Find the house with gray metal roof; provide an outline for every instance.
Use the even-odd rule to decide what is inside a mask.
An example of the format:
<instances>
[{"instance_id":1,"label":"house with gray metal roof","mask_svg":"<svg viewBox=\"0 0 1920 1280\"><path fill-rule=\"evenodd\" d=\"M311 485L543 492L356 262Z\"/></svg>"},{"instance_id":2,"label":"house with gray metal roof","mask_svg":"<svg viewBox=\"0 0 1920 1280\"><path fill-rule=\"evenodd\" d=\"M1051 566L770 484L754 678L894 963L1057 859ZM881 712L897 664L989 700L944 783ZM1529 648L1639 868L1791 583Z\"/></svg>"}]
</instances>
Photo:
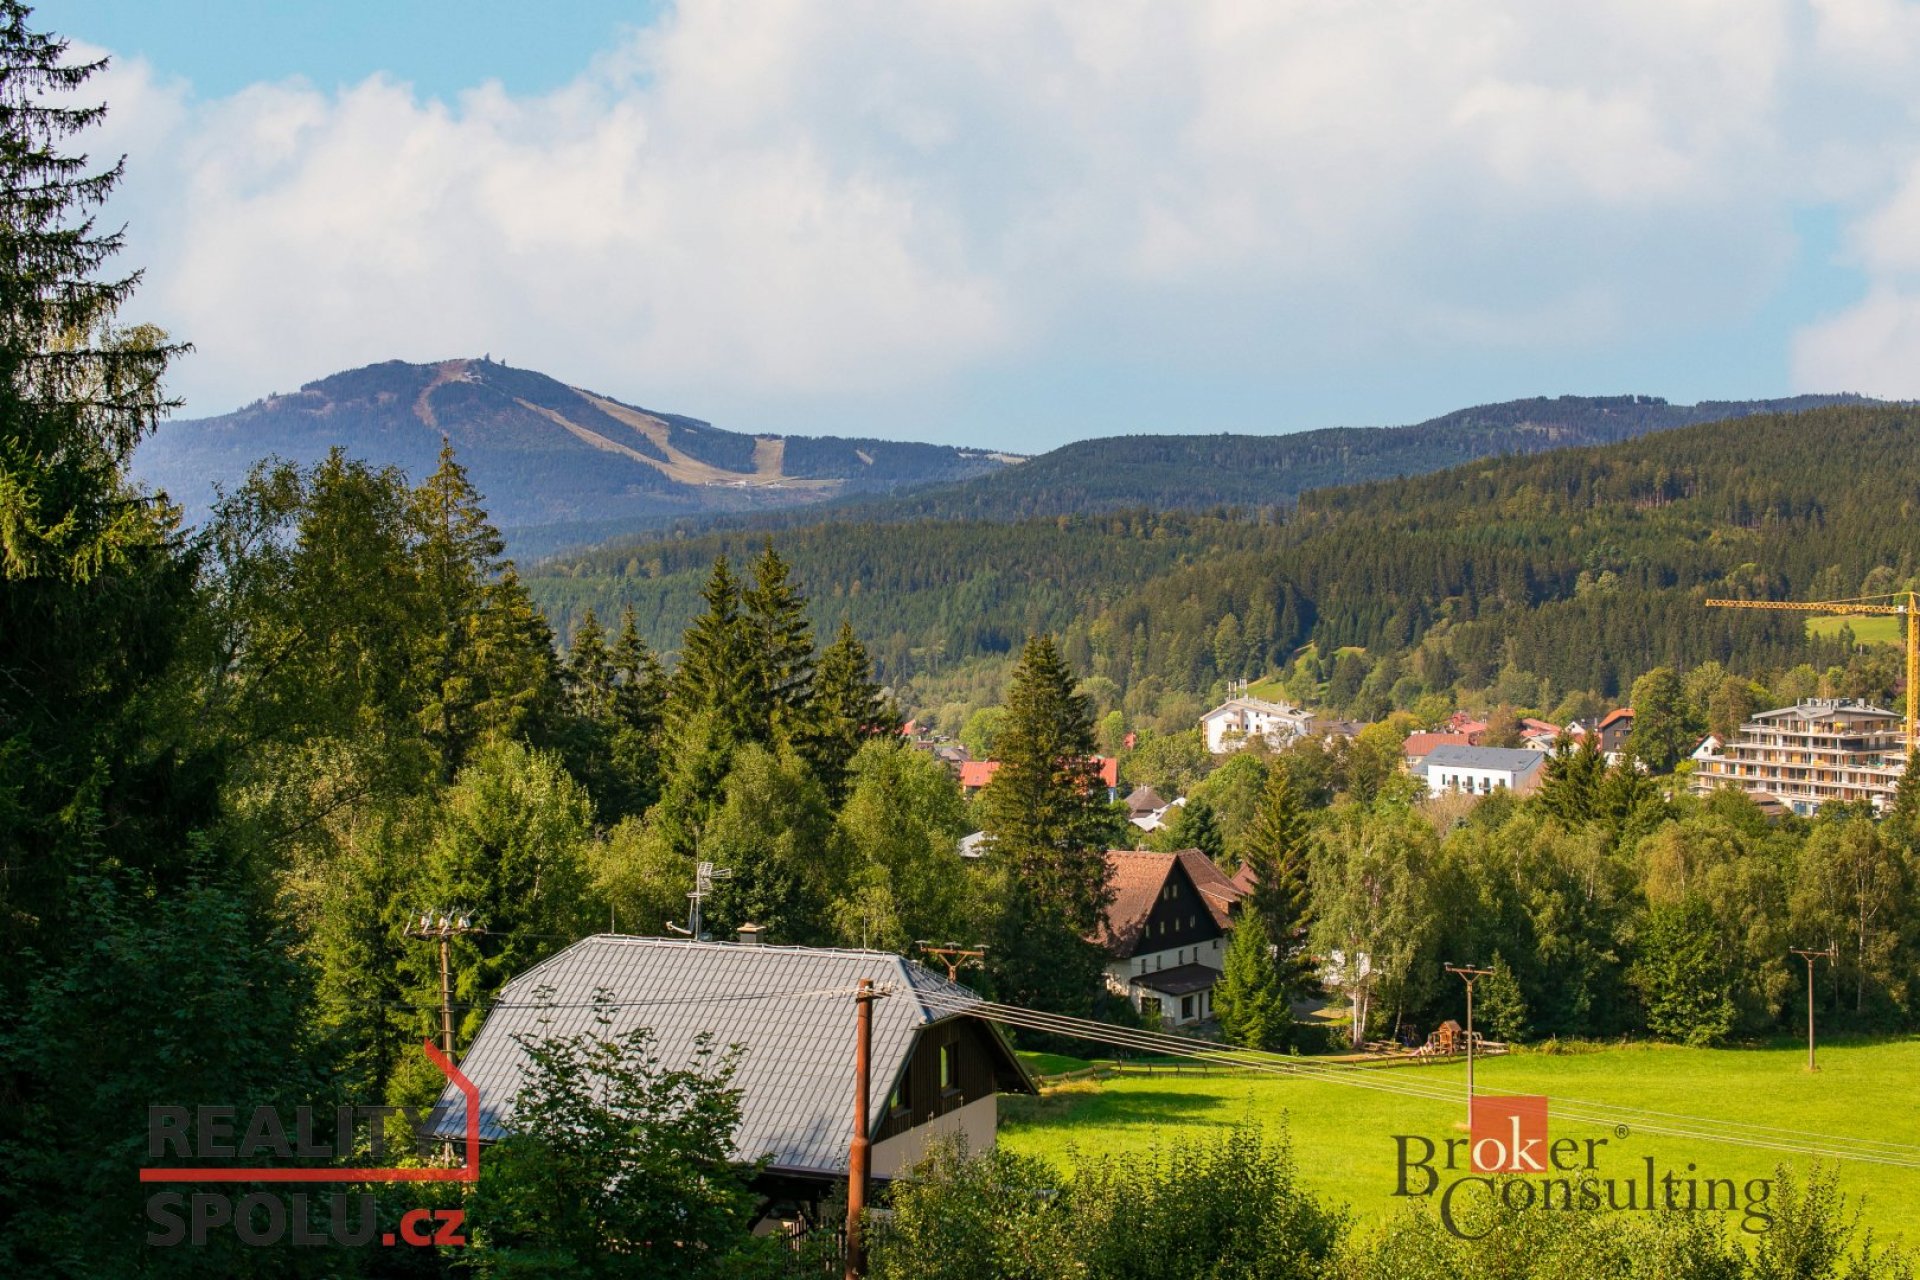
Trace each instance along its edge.
<instances>
[{"instance_id":1,"label":"house with gray metal roof","mask_svg":"<svg viewBox=\"0 0 1920 1280\"><path fill-rule=\"evenodd\" d=\"M1525 795L1535 789L1544 776L1545 753L1523 748L1498 748L1445 744L1431 748L1415 771L1425 775L1431 795L1439 795L1451 791L1484 796L1502 789Z\"/></svg>"},{"instance_id":2,"label":"house with gray metal roof","mask_svg":"<svg viewBox=\"0 0 1920 1280\"><path fill-rule=\"evenodd\" d=\"M763 1188L796 1199L846 1176L853 1127L857 983L865 977L886 994L873 1007L869 1107L874 1178L891 1179L919 1158L936 1135L960 1135L975 1151L993 1144L999 1092L1035 1093L1034 1083L997 1027L966 1012L980 999L968 989L891 953L599 934L576 943L505 984L460 1066L479 1089L482 1141L496 1141L512 1131L514 1102L526 1079L527 1056L518 1038L560 1038L588 1032L611 1037L647 1027L663 1066L690 1065L705 1034L717 1050L737 1046L742 1113L734 1152L741 1161L767 1160ZM465 1131L463 1095L450 1088L442 1095L436 1136L453 1137Z\"/></svg>"}]
</instances>

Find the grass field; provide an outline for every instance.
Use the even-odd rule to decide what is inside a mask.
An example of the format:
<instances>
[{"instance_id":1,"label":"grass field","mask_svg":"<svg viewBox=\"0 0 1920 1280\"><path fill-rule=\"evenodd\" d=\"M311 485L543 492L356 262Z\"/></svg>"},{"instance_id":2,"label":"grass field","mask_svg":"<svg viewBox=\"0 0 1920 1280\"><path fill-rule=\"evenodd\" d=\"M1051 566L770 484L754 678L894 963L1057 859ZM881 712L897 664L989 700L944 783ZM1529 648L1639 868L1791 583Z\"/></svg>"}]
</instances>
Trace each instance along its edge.
<instances>
[{"instance_id":1,"label":"grass field","mask_svg":"<svg viewBox=\"0 0 1920 1280\"><path fill-rule=\"evenodd\" d=\"M1242 1119L1289 1127L1302 1178L1312 1190L1369 1220L1394 1212L1407 1202L1393 1196L1397 1171L1393 1134L1420 1134L1437 1141L1455 1135L1465 1107L1314 1080L1251 1075L1124 1077L1065 1085L1037 1099L1004 1099L1001 1141L1008 1150L1053 1159L1074 1148L1086 1153L1144 1149L1194 1126L1224 1125ZM1476 1082L1484 1092L1530 1093L1848 1137L1920 1144L1920 1039L1823 1046L1819 1074L1806 1073L1804 1047L1709 1050L1649 1045L1561 1055L1522 1053L1477 1063ZM1552 1120L1551 1137L1609 1137L1599 1172L1627 1178L1643 1171L1643 1156L1683 1178L1691 1161L1698 1177L1730 1177L1739 1185L1771 1173L1780 1153L1709 1141L1613 1131L1589 1124ZM1848 1162L1838 1166L1842 1189L1864 1206L1864 1221L1879 1239L1920 1246L1920 1170ZM1464 1068L1445 1066L1379 1069L1381 1077L1450 1083L1464 1091Z\"/></svg>"},{"instance_id":2,"label":"grass field","mask_svg":"<svg viewBox=\"0 0 1920 1280\"><path fill-rule=\"evenodd\" d=\"M1826 637L1837 636L1843 626L1851 628L1856 642L1862 644L1900 644L1903 640L1903 619L1893 616L1871 616L1820 616L1809 618L1806 623L1806 631L1811 636Z\"/></svg>"}]
</instances>

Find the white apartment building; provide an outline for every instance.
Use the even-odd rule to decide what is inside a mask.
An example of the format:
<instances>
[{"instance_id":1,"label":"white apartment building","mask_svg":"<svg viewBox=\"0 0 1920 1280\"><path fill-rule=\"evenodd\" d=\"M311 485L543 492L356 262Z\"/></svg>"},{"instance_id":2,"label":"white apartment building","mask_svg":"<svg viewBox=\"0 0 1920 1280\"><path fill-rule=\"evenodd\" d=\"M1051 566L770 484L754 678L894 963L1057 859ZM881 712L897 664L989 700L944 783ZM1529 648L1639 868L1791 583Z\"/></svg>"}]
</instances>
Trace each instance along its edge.
<instances>
[{"instance_id":1,"label":"white apartment building","mask_svg":"<svg viewBox=\"0 0 1920 1280\"><path fill-rule=\"evenodd\" d=\"M1311 731L1312 713L1285 704L1244 697L1234 697L1204 715L1200 720L1209 750L1214 755L1226 754L1239 749L1255 737L1264 738L1269 748L1280 749Z\"/></svg>"},{"instance_id":2,"label":"white apartment building","mask_svg":"<svg viewBox=\"0 0 1920 1280\"><path fill-rule=\"evenodd\" d=\"M1487 795L1498 789L1525 795L1535 789L1543 776L1547 755L1536 750L1480 747L1446 744L1432 748L1415 770L1425 774L1430 794L1439 795L1450 791L1476 795Z\"/></svg>"},{"instance_id":3,"label":"white apartment building","mask_svg":"<svg viewBox=\"0 0 1920 1280\"><path fill-rule=\"evenodd\" d=\"M1757 797L1774 797L1800 816L1812 816L1824 803L1868 800L1879 811L1891 803L1895 787L1905 768L1905 742L1901 715L1866 703L1821 699L1757 714L1716 750L1696 751L1691 790L1700 795L1728 786Z\"/></svg>"}]
</instances>

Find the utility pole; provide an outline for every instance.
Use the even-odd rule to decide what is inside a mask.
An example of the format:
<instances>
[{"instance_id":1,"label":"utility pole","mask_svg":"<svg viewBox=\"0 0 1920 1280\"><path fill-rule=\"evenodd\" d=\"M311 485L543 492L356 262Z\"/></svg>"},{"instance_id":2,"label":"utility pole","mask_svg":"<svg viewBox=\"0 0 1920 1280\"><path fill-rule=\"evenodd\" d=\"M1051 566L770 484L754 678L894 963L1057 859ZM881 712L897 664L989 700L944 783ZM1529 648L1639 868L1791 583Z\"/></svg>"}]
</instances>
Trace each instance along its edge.
<instances>
[{"instance_id":1,"label":"utility pole","mask_svg":"<svg viewBox=\"0 0 1920 1280\"><path fill-rule=\"evenodd\" d=\"M429 911L405 931L407 937L438 941L441 985L442 1050L451 1060L454 1054L449 953L449 944L452 937L483 933L482 929L473 924L470 917L464 914L449 915Z\"/></svg>"},{"instance_id":2,"label":"utility pole","mask_svg":"<svg viewBox=\"0 0 1920 1280\"><path fill-rule=\"evenodd\" d=\"M924 954L938 960L947 968L949 981L957 981L957 975L961 968L973 963L983 963L987 948L983 943L969 948L950 942L941 947L921 940L915 944Z\"/></svg>"},{"instance_id":3,"label":"utility pole","mask_svg":"<svg viewBox=\"0 0 1920 1280\"><path fill-rule=\"evenodd\" d=\"M1491 975L1492 969L1482 969L1448 963L1444 967L1446 971L1461 977L1466 986L1466 1014L1467 1070L1466 1074L1467 1092L1468 1127L1471 1132L1473 1120L1475 1089L1474 1078L1473 987L1479 978Z\"/></svg>"},{"instance_id":4,"label":"utility pole","mask_svg":"<svg viewBox=\"0 0 1920 1280\"><path fill-rule=\"evenodd\" d=\"M865 1273L865 1257L862 1227L870 1169L870 1147L868 1112L870 1085L870 1058L873 1002L877 998L871 978L860 978L855 998L857 1009L857 1030L855 1054L855 1088L853 1133L849 1154L849 1179L845 1236L845 1280L863 1280Z\"/></svg>"},{"instance_id":5,"label":"utility pole","mask_svg":"<svg viewBox=\"0 0 1920 1280\"><path fill-rule=\"evenodd\" d=\"M1792 952L1805 960L1807 969L1808 1071L1816 1073L1815 1046L1814 971L1814 961L1819 958L1826 958L1830 964L1837 962L1837 947L1831 943L1828 948L1820 950L1793 948Z\"/></svg>"}]
</instances>

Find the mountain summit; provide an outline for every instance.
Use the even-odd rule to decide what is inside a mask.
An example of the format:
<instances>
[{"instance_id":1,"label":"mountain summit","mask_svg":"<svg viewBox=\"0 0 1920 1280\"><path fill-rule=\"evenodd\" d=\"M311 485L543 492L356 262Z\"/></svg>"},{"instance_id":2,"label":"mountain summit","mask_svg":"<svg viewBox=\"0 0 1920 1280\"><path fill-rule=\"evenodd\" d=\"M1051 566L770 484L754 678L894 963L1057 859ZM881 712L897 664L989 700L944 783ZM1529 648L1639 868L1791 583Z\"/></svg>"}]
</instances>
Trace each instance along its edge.
<instances>
[{"instance_id":1,"label":"mountain summit","mask_svg":"<svg viewBox=\"0 0 1920 1280\"><path fill-rule=\"evenodd\" d=\"M400 467L417 478L431 471L445 435L483 494L495 522L504 528L616 522L638 525L681 516L803 505L849 494L963 479L1001 469L1019 459L1003 454L927 444L858 439L739 434L687 417L639 408L534 372L483 358L420 364L389 361L330 376L217 417L166 423L136 454L134 473L185 506L190 520L205 516L217 485L231 490L258 460L271 456L310 465L338 445L353 457Z\"/></svg>"}]
</instances>

